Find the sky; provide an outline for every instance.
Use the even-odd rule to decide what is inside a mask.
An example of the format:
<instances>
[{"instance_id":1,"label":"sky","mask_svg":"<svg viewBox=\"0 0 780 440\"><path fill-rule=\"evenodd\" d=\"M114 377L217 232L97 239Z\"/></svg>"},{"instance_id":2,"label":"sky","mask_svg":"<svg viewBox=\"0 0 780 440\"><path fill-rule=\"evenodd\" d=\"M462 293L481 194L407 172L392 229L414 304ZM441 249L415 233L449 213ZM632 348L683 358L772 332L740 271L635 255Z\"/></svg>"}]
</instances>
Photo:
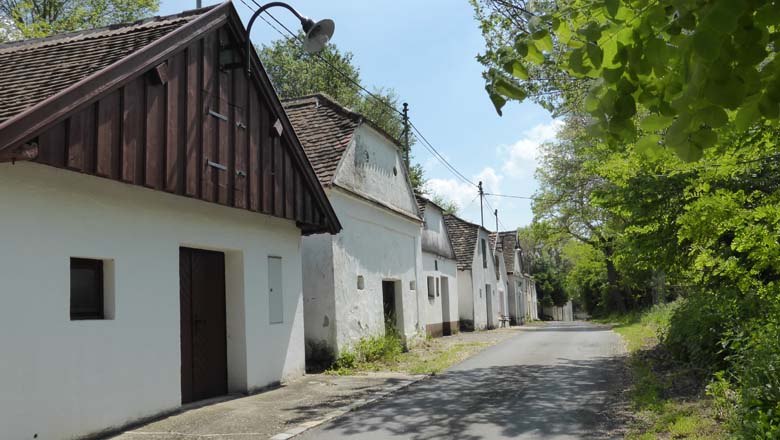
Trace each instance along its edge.
<instances>
[{"instance_id":1,"label":"sky","mask_svg":"<svg viewBox=\"0 0 780 440\"><path fill-rule=\"evenodd\" d=\"M532 103L508 103L501 118L497 115L484 89L483 68L474 57L484 49L484 41L468 0L288 0L293 7L313 19L332 18L337 26L332 42L341 50L353 53L353 63L359 67L362 81L367 88L384 87L394 89L403 102L408 102L410 118L432 145L460 172L474 182L482 181L487 193L529 196L538 188L534 175L538 145L553 139L561 122L553 120L547 111ZM419 144L411 151L415 160L423 165L429 189L459 204L459 216L476 223L480 223L480 208L476 188L458 179ZM531 203L527 200L487 196L484 212L485 226L494 231L496 222L488 205L499 210L500 229L509 230L531 223ZM253 28L251 38L256 43L265 44L281 36L258 18ZM171 14L195 7L195 0L162 0L160 15ZM292 14L280 7L269 11L296 32L300 25ZM246 25L252 12L239 0L234 3ZM204 5L218 3L212 0L203 0Z\"/></svg>"}]
</instances>

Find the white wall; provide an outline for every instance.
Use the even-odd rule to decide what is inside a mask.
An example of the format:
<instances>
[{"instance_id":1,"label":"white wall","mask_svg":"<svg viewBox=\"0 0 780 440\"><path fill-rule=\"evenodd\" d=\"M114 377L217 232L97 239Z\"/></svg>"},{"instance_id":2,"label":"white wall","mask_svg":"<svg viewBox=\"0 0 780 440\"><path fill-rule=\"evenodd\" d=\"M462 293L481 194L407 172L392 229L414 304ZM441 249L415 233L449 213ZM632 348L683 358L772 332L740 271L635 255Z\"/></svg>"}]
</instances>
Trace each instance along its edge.
<instances>
[{"instance_id":1,"label":"white wall","mask_svg":"<svg viewBox=\"0 0 780 440\"><path fill-rule=\"evenodd\" d=\"M3 438L16 439L40 438L47 439L70 438L103 430L180 406L180 386L179 246L185 246L225 251L230 387L250 390L304 373L300 233L293 222L36 164L0 164L0 206L4 207L0 222L0 322L4 323L0 338L0 428ZM115 314L112 320L71 321L69 317L69 260L72 256L113 260ZM283 258L284 324L268 324L267 256L278 256Z\"/></svg>"},{"instance_id":2,"label":"white wall","mask_svg":"<svg viewBox=\"0 0 780 440\"><path fill-rule=\"evenodd\" d=\"M475 329L482 329L496 326L498 322L499 303L498 286L494 264L494 260L491 255L488 232L484 229L480 228L478 233L471 273L472 281L474 320L474 325ZM485 239L487 255L487 268L483 267L482 251L481 240ZM491 303L490 317L488 317L487 302L487 292L486 285L490 285Z\"/></svg>"},{"instance_id":3,"label":"white wall","mask_svg":"<svg viewBox=\"0 0 780 440\"><path fill-rule=\"evenodd\" d=\"M459 300L458 294L457 267L456 261L444 258L427 252L423 252L423 266L422 289L421 293L425 299L424 304L424 309L425 323L428 325L441 325L444 321L443 317L444 313L443 304L445 292L439 286L439 294L433 293L433 297L428 290L427 278L432 277L435 285L437 279L441 287L442 279L447 279L447 284L449 289L448 296L448 314L449 318L448 322L457 322L459 318L458 302Z\"/></svg>"},{"instance_id":4,"label":"white wall","mask_svg":"<svg viewBox=\"0 0 780 440\"><path fill-rule=\"evenodd\" d=\"M305 335L307 354L316 358L326 355L315 350L329 351L334 349L333 343L336 337L336 327L337 327L334 290L333 241L333 236L329 234L319 234L305 237L302 241L302 251L304 318Z\"/></svg>"},{"instance_id":5,"label":"white wall","mask_svg":"<svg viewBox=\"0 0 780 440\"><path fill-rule=\"evenodd\" d=\"M427 294L423 285L420 240L421 229L419 221L397 214L336 187L328 190L328 196L344 229L337 235L330 238L332 251L333 283L329 284L323 281L315 299L307 298L306 329L313 328L323 323L332 303L335 311L330 320L332 334L327 341L335 352L341 351L361 338L384 334L384 318L382 290L382 280L400 281L402 297L399 309L399 327L405 337L412 338L424 329L420 326L420 297ZM321 236L304 237L304 248L308 250L310 241L322 241ZM304 260L304 275L312 272L312 261ZM358 289L358 276L363 276L364 290ZM304 279L308 285L311 281L306 275ZM411 291L412 281L416 289Z\"/></svg>"}]
</instances>

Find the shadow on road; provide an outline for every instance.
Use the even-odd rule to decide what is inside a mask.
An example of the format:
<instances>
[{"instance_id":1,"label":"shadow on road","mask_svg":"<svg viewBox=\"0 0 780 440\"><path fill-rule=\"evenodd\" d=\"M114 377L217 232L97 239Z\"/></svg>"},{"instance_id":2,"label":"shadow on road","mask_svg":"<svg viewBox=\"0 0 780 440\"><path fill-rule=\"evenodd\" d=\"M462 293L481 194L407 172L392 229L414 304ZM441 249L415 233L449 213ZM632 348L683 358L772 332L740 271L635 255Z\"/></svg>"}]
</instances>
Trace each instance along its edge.
<instances>
[{"instance_id":1,"label":"shadow on road","mask_svg":"<svg viewBox=\"0 0 780 440\"><path fill-rule=\"evenodd\" d=\"M414 384L404 392L356 412L323 427L325 432L334 431L341 436L351 435L360 438L384 438L388 436L418 440L447 439L476 440L499 437L513 438L527 436L535 438L560 437L601 438L596 428L604 423L605 413L604 403L612 381L621 374L621 358L601 357L587 360L558 359L553 365L530 365L500 366L454 371ZM491 433L482 432L487 425ZM481 426L477 433L473 426Z\"/></svg>"}]
</instances>

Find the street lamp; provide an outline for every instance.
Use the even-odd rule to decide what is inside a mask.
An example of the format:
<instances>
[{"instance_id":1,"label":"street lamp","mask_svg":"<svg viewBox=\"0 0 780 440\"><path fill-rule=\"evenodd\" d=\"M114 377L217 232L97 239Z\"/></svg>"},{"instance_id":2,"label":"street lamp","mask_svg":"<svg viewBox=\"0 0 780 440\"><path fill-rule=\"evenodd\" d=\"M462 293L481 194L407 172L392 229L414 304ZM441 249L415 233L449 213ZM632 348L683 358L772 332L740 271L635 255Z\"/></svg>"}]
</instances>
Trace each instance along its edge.
<instances>
[{"instance_id":1,"label":"street lamp","mask_svg":"<svg viewBox=\"0 0 780 440\"><path fill-rule=\"evenodd\" d=\"M304 50L308 53L312 54L321 51L331 38L335 30L335 24L333 20L325 19L316 22L302 15L287 3L275 1L267 3L262 6L254 13L249 22L247 29L247 70L251 75L251 66L250 62L251 50L251 42L250 35L253 24L260 14L270 8L279 6L287 9L293 13L300 21L303 30L306 34L303 44Z\"/></svg>"}]
</instances>

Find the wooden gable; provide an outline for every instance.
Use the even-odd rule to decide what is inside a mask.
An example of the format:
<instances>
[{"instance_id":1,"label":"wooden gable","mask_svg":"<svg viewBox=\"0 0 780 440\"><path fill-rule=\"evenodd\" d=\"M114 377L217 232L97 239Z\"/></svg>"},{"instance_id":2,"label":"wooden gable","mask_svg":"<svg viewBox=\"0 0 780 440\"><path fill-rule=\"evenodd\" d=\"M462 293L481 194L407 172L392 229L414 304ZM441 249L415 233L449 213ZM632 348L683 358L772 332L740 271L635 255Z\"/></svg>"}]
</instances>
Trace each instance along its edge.
<instances>
[{"instance_id":1,"label":"wooden gable","mask_svg":"<svg viewBox=\"0 0 780 440\"><path fill-rule=\"evenodd\" d=\"M85 102L64 111L61 117L23 139L22 144L38 144L37 162L171 193L296 221L304 233L338 232L340 226L269 82L256 57L252 59L252 75L247 75L244 52L245 31L232 5L227 2L175 32L181 38L168 44L179 45L159 59L153 59L116 85ZM121 76L124 71L121 61L109 67ZM19 116L36 117L34 110Z\"/></svg>"}]
</instances>

